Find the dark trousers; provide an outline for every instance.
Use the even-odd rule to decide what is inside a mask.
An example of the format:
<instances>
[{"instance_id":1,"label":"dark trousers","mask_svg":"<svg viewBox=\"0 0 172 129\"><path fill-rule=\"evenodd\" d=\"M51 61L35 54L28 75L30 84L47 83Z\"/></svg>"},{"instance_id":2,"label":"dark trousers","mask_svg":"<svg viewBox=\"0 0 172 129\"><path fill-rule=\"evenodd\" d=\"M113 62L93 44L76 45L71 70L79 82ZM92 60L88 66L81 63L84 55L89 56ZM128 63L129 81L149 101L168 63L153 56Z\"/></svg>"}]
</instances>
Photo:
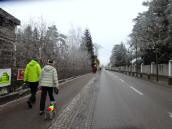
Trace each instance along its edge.
<instances>
[{"instance_id":1,"label":"dark trousers","mask_svg":"<svg viewBox=\"0 0 172 129\"><path fill-rule=\"evenodd\" d=\"M28 101L32 103L35 103L36 99L36 94L39 82L29 82L29 86L31 91L31 95Z\"/></svg>"},{"instance_id":2,"label":"dark trousers","mask_svg":"<svg viewBox=\"0 0 172 129\"><path fill-rule=\"evenodd\" d=\"M40 106L40 111L44 111L45 109L45 105L47 93L48 92L50 100L51 101L55 101L53 94L53 87L41 87L41 91L42 89L41 93Z\"/></svg>"}]
</instances>

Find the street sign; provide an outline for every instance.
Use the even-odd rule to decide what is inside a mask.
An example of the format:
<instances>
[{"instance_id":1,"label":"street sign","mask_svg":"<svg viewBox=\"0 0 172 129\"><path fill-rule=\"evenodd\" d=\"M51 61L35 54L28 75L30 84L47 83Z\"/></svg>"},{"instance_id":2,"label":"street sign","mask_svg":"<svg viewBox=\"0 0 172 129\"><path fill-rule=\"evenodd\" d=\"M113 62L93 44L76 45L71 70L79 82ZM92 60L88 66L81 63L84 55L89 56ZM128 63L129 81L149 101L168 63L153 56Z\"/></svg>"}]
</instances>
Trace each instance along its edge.
<instances>
[{"instance_id":1,"label":"street sign","mask_svg":"<svg viewBox=\"0 0 172 129\"><path fill-rule=\"evenodd\" d=\"M18 68L17 80L24 80L24 73L25 69L20 68L19 70Z\"/></svg>"},{"instance_id":2,"label":"street sign","mask_svg":"<svg viewBox=\"0 0 172 129\"><path fill-rule=\"evenodd\" d=\"M0 87L2 87L11 85L11 68L7 68L9 69L0 69Z\"/></svg>"}]
</instances>

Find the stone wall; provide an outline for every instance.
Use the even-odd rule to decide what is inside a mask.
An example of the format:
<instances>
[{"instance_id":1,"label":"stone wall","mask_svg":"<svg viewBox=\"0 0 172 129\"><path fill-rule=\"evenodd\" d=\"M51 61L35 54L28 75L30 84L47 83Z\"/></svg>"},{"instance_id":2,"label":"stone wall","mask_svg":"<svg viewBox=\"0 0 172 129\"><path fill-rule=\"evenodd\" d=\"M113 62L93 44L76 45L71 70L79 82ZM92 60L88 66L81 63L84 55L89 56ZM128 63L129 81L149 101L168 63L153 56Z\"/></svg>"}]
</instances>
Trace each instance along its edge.
<instances>
[{"instance_id":1,"label":"stone wall","mask_svg":"<svg viewBox=\"0 0 172 129\"><path fill-rule=\"evenodd\" d=\"M11 79L11 84L10 86L0 87L0 95L4 94L4 92L1 92L5 90L6 92L7 93L13 91L15 85L17 85L16 79L16 75L17 71L15 65L15 45L16 39L15 30L17 25L20 25L20 21L2 9L0 7L0 69L11 68L12 72Z\"/></svg>"},{"instance_id":2,"label":"stone wall","mask_svg":"<svg viewBox=\"0 0 172 129\"><path fill-rule=\"evenodd\" d=\"M14 64L15 54L15 46L14 48L16 36L15 35L15 30L16 26L20 24L20 21L2 9L0 7L0 68L12 68Z\"/></svg>"},{"instance_id":3,"label":"stone wall","mask_svg":"<svg viewBox=\"0 0 172 129\"><path fill-rule=\"evenodd\" d=\"M158 64L158 69L159 75L166 76L168 76L168 71L169 69L168 64ZM156 64L152 64L152 72L151 69L151 65L143 65L143 69L142 73L145 73L150 74L150 73L152 74L156 74Z\"/></svg>"},{"instance_id":4,"label":"stone wall","mask_svg":"<svg viewBox=\"0 0 172 129\"><path fill-rule=\"evenodd\" d=\"M11 68L13 66L14 62L14 55L15 51L14 50L14 42L8 40L1 37L1 34L0 36L0 68Z\"/></svg>"}]
</instances>

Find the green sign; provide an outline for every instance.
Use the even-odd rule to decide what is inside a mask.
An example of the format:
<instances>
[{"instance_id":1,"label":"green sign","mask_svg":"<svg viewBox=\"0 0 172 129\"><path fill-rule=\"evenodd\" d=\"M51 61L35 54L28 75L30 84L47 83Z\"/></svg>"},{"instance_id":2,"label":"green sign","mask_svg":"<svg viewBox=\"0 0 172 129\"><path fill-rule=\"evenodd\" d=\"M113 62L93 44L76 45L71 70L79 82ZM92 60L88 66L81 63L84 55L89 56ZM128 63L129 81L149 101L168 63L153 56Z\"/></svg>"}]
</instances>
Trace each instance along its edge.
<instances>
[{"instance_id":1,"label":"green sign","mask_svg":"<svg viewBox=\"0 0 172 129\"><path fill-rule=\"evenodd\" d=\"M7 86L11 84L11 69L0 69L0 87Z\"/></svg>"}]
</instances>

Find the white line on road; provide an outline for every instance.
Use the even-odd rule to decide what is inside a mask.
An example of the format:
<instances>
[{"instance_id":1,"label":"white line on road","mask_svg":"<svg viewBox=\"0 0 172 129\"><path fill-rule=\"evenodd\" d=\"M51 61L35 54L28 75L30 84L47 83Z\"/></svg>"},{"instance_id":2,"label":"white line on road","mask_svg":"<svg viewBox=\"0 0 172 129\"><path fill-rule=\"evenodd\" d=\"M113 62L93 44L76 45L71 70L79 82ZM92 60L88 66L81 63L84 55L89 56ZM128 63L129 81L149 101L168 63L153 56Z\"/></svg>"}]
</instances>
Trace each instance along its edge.
<instances>
[{"instance_id":1,"label":"white line on road","mask_svg":"<svg viewBox=\"0 0 172 129\"><path fill-rule=\"evenodd\" d=\"M169 113L169 117L172 118L172 113L171 112L167 112Z\"/></svg>"},{"instance_id":2,"label":"white line on road","mask_svg":"<svg viewBox=\"0 0 172 129\"><path fill-rule=\"evenodd\" d=\"M131 86L130 88L136 92L140 95L143 95L143 93Z\"/></svg>"},{"instance_id":3,"label":"white line on road","mask_svg":"<svg viewBox=\"0 0 172 129\"><path fill-rule=\"evenodd\" d=\"M120 79L121 82L126 82L124 80Z\"/></svg>"}]
</instances>

